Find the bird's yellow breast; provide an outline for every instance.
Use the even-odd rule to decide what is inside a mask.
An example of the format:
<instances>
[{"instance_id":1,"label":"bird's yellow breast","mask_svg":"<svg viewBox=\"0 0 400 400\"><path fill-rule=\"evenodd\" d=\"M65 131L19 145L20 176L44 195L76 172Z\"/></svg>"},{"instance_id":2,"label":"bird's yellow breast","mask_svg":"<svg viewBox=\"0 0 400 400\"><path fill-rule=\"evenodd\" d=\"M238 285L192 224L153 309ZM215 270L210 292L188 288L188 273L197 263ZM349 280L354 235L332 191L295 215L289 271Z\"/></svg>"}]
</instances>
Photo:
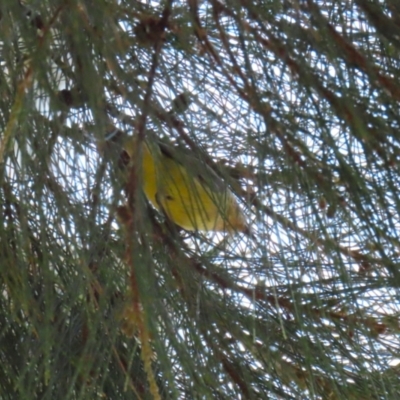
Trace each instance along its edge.
<instances>
[{"instance_id":1,"label":"bird's yellow breast","mask_svg":"<svg viewBox=\"0 0 400 400\"><path fill-rule=\"evenodd\" d=\"M226 188L219 190L213 189L206 183L201 182L197 176L196 171L192 171L174 159L162 153L157 146L149 146L145 142L143 146L142 159L143 187L145 195L155 208L165 213L169 219L179 226L188 230L219 231L245 231L247 227L244 216L231 192Z\"/></svg>"},{"instance_id":2,"label":"bird's yellow breast","mask_svg":"<svg viewBox=\"0 0 400 400\"><path fill-rule=\"evenodd\" d=\"M189 230L242 232L249 233L249 229L244 215L231 191L225 186L223 181L206 165L190 154L184 154L182 150L156 140L141 143L141 149L137 149L137 140L133 137L125 143L124 148L131 158L141 153L141 166L143 190L147 198L155 208L164 213L172 222L185 229Z\"/></svg>"}]
</instances>

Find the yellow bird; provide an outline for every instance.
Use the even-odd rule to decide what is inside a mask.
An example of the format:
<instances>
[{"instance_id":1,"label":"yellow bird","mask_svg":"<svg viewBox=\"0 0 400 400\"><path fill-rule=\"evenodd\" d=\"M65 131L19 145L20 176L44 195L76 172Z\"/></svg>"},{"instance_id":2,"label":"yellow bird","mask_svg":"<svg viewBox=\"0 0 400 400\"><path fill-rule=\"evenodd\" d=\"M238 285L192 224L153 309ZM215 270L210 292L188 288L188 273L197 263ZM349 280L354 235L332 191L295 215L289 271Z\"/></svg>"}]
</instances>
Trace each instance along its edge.
<instances>
[{"instance_id":1,"label":"yellow bird","mask_svg":"<svg viewBox=\"0 0 400 400\"><path fill-rule=\"evenodd\" d=\"M156 209L164 213L175 224L189 231L224 231L232 233L239 232L250 234L246 219L233 194L216 173L203 162L194 156L186 155L184 150L157 140L152 133L150 139L143 142L141 152L142 164L141 168L142 174L143 189L147 198ZM124 149L131 158L137 155L137 139L132 137L125 144Z\"/></svg>"}]
</instances>

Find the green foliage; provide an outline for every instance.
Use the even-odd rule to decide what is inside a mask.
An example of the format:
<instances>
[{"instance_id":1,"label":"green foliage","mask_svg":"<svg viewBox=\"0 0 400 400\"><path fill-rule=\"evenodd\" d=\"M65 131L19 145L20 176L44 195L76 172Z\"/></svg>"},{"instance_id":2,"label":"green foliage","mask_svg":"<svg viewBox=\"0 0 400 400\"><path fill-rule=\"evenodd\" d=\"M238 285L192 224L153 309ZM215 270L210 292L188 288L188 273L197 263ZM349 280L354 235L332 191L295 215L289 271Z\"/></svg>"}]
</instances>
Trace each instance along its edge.
<instances>
[{"instance_id":1,"label":"green foliage","mask_svg":"<svg viewBox=\"0 0 400 400\"><path fill-rule=\"evenodd\" d=\"M1 1L0 10L0 399L126 399L397 399L399 394L400 180L399 162L400 100L400 9L396 1L234 1L200 0L151 2L97 0ZM133 134L143 141L150 130L196 155L229 184L247 216L253 236L181 231L147 203L140 189L141 178L134 158L128 162L122 148L123 139Z\"/></svg>"}]
</instances>

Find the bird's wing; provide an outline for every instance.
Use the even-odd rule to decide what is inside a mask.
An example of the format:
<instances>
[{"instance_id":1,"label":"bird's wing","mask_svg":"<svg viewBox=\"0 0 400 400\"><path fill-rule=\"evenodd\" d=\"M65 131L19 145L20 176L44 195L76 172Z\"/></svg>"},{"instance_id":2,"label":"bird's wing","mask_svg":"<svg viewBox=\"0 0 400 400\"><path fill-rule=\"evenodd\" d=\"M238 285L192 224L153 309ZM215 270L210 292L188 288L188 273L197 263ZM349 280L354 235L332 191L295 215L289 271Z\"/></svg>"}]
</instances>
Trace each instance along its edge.
<instances>
[{"instance_id":1,"label":"bird's wing","mask_svg":"<svg viewBox=\"0 0 400 400\"><path fill-rule=\"evenodd\" d=\"M161 153L165 156L172 159L184 167L188 172L188 176L192 176L198 180L203 186L208 187L212 191L217 193L225 191L227 188L223 181L211 168L192 154L189 150L182 148L176 148L173 146L160 141L158 141Z\"/></svg>"}]
</instances>

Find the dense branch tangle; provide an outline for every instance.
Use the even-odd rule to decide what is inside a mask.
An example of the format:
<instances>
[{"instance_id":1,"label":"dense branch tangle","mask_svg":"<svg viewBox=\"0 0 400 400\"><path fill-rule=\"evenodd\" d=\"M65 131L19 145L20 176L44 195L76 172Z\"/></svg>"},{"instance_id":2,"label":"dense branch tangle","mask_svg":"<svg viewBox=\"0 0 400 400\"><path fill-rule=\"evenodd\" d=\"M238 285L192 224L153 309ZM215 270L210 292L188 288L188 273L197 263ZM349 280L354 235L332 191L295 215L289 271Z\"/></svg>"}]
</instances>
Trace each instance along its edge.
<instances>
[{"instance_id":1,"label":"dense branch tangle","mask_svg":"<svg viewBox=\"0 0 400 400\"><path fill-rule=\"evenodd\" d=\"M0 377L0 385L7 393L17 390L21 398L59 393L82 398L101 393L111 398L170 398L394 398L399 389L394 366L398 352L399 166L399 9L395 1L380 2L264 1L168 1L151 5L139 2L42 2L34 9L10 0L1 5L0 36L11 40L1 42L1 112L3 172L1 185L2 223L1 228L2 342L1 359L11 366ZM144 200L134 162L126 165L119 138L134 133L144 140L149 129L194 153L227 182L247 213L255 238L179 230ZM188 94L190 100L181 108L175 105ZM105 136L118 132L108 143Z\"/></svg>"}]
</instances>

